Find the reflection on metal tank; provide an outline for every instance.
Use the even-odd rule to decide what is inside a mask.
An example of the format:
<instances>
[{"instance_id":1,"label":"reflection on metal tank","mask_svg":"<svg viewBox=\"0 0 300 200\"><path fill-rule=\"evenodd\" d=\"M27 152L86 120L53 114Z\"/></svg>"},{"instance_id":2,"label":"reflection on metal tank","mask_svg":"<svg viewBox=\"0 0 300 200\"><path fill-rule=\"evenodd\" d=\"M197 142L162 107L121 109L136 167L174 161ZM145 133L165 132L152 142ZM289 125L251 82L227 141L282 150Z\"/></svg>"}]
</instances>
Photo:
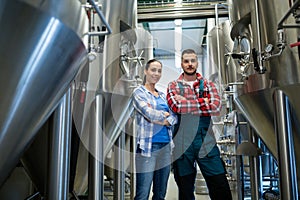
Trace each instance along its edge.
<instances>
[{"instance_id":1,"label":"reflection on metal tank","mask_svg":"<svg viewBox=\"0 0 300 200\"><path fill-rule=\"evenodd\" d=\"M100 79L100 86L99 90L106 92L114 92L116 84L121 78L124 72L120 66L120 58L121 54L130 54L135 55L134 43L136 42L136 35L134 30L137 22L135 13L137 8L136 1L131 0L129 1L103 1L103 11L106 19L108 19L108 23L111 24L112 34L107 36L104 41L103 54L100 63L102 67L102 71ZM122 48L126 48L125 52L121 52Z\"/></svg>"},{"instance_id":2,"label":"reflection on metal tank","mask_svg":"<svg viewBox=\"0 0 300 200\"><path fill-rule=\"evenodd\" d=\"M238 72L238 65L236 61L230 57L226 55L230 52L233 47L233 41L230 36L230 29L231 31L230 20L229 22L228 20L224 22L215 27L208 33L208 37L207 41L208 45L208 54L209 52L208 58L210 59L210 63L215 66L209 67L209 69L214 69L218 70L217 72L220 71L220 76L222 85L223 84L227 84L235 81L241 79L241 75ZM219 70L218 68L218 59L220 59L221 68ZM207 74L214 74L215 72L210 72ZM218 39L219 41L219 48L215 48L218 46Z\"/></svg>"},{"instance_id":3,"label":"reflection on metal tank","mask_svg":"<svg viewBox=\"0 0 300 200\"><path fill-rule=\"evenodd\" d=\"M121 54L131 54L134 50L134 44L136 41L136 37L135 32L130 30L136 28L136 22L132 18L136 5L135 1L130 0L126 5L126 1L103 1L103 11L106 19L108 19L108 23L111 24L112 34L105 37L103 44L103 52L100 56L99 64L100 68L99 87L98 85L97 92L101 95L104 100L104 105L102 105L103 111L102 113L104 121L102 126L103 132L106 135L104 143L104 148L105 156L111 149L111 148L123 130L119 128L120 124L118 124L128 120L124 119L116 119L116 117L126 116L125 110L118 111L119 115L114 115L113 109L115 106L113 103L114 94L119 94L121 102L118 103L118 106L127 105L129 101L129 89L128 91L129 82L126 81L127 77L123 76L127 69L121 65ZM123 45L125 50L122 52Z\"/></svg>"},{"instance_id":4,"label":"reflection on metal tank","mask_svg":"<svg viewBox=\"0 0 300 200\"><path fill-rule=\"evenodd\" d=\"M285 29L286 47L280 56L269 59L269 61L265 62L267 69L270 73L270 79L275 81L273 86L283 86L295 84L300 82L300 72L299 63L298 52L297 48L290 48L289 44L294 43L298 41L297 29ZM277 28L278 30L278 24L281 18L286 14L290 7L288 1L283 2L279 0L274 0L274 3L268 3L265 1L259 1L259 5L260 15L259 14L260 22L260 29L261 35L260 39L262 48L264 50L267 44L273 44L275 49L279 44ZM286 23L295 23L295 18L290 18ZM279 5L281 6L274 6Z\"/></svg>"},{"instance_id":5,"label":"reflection on metal tank","mask_svg":"<svg viewBox=\"0 0 300 200\"><path fill-rule=\"evenodd\" d=\"M151 39L147 40L148 37L137 29L137 8L136 1L132 0L128 1L107 1L103 2L103 8L105 16L111 26L113 33L105 38L103 45L103 54L100 55L100 65L101 69L99 86L98 90L99 94L103 96L105 100L105 112L104 123L106 138L104 150L105 156L109 152L122 131L122 125L127 121L130 116L130 112L132 109L130 101L131 91L141 82L143 71L143 58L147 59L148 55L152 52L148 50L148 46Z\"/></svg>"},{"instance_id":6,"label":"reflection on metal tank","mask_svg":"<svg viewBox=\"0 0 300 200\"><path fill-rule=\"evenodd\" d=\"M237 24L241 19L249 14L249 13L254 12L255 8L254 3L254 1L241 0L242 1L236 0L228 0L229 16L232 25L233 25Z\"/></svg>"},{"instance_id":7,"label":"reflection on metal tank","mask_svg":"<svg viewBox=\"0 0 300 200\"><path fill-rule=\"evenodd\" d=\"M80 105L79 99L75 100L75 105L83 107L73 113L76 128L83 144L85 148L81 148L78 159L84 158L88 152L97 159L99 159L95 153L94 147L90 143L91 133L94 133L94 128L89 125L93 118L98 117L103 120L98 124L97 129L101 129L101 135L103 132L103 148L105 159L105 174L108 179L114 178L113 170L115 166L115 157L113 149L116 145L116 141L124 132L128 125L128 120L131 116L132 107L130 99L132 90L140 83L143 77L143 69L144 59L149 58L152 54L152 49L150 45L152 41L149 33L141 30L137 28L137 8L136 1L132 0L124 0L120 1L99 1L104 16L112 30L111 34L104 37L99 42L100 49L95 60L89 64L89 71L86 86L86 100L84 105ZM77 162L77 172L74 185L74 190L79 194L84 193L87 189L87 163ZM101 111L95 115L93 107L96 103L98 97L102 100ZM124 165L128 167L130 159L126 157ZM126 135L126 149L129 153L128 138ZM95 42L98 43L98 38L94 38ZM80 80L77 85L80 85Z\"/></svg>"},{"instance_id":8,"label":"reflection on metal tank","mask_svg":"<svg viewBox=\"0 0 300 200\"><path fill-rule=\"evenodd\" d=\"M58 5L57 1L37 2L39 1L11 1L5 0L1 2L0 17L0 24L1 28L0 37L0 58L1 62L0 73L0 111L0 155L1 159L0 168L0 185L7 178L11 170L15 167L23 153L33 140L37 132L41 127L58 104L62 97L70 86L70 84L86 60L87 51L86 47L81 38L85 31L84 13L79 2L71 0L67 0L61 1Z\"/></svg>"},{"instance_id":9,"label":"reflection on metal tank","mask_svg":"<svg viewBox=\"0 0 300 200\"><path fill-rule=\"evenodd\" d=\"M259 71L254 73L253 64L247 72L243 87L239 91L239 95L235 100L236 104L245 116L274 156L277 157L276 142L274 124L274 113L272 96L275 88L286 88L295 84L298 84L300 80L298 63L297 62L297 50L286 46L281 55L268 58L266 46L271 43L274 47L273 53L279 52L281 46L277 29L280 20L289 9L289 5L288 1L273 0L272 2L268 1L229 0L230 14L233 26L231 33L232 40L236 40L240 38L246 38L249 42L251 50L254 48L258 52L262 54L258 55L257 64ZM297 41L296 29L286 29L285 34L286 43L290 44ZM299 98L294 95L288 98ZM263 56L268 59L263 60Z\"/></svg>"}]
</instances>

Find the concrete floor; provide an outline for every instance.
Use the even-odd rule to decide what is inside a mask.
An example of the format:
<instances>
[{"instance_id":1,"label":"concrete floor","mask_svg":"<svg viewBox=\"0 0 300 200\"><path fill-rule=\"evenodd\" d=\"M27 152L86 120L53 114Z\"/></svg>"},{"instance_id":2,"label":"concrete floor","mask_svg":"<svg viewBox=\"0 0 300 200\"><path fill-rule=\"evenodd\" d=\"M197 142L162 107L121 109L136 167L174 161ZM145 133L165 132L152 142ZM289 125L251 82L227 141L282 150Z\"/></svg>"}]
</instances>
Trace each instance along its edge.
<instances>
[{"instance_id":1,"label":"concrete floor","mask_svg":"<svg viewBox=\"0 0 300 200\"><path fill-rule=\"evenodd\" d=\"M168 185L168 189L166 197L166 200L178 200L178 191L177 186L175 182L173 174L171 172L169 179ZM203 194L199 195L201 194L195 194L196 200L210 200L209 196L204 194L202 195Z\"/></svg>"},{"instance_id":2,"label":"concrete floor","mask_svg":"<svg viewBox=\"0 0 300 200\"><path fill-rule=\"evenodd\" d=\"M175 182L173 174L171 173L169 178L167 194L166 196L166 200L178 200L178 191L177 186ZM207 191L205 182L198 182L197 180L199 179L196 179L196 181L195 200L210 200L210 198L208 194L206 193ZM232 191L232 194L233 200L238 200L237 195L236 193ZM252 198L246 198L243 200L248 200ZM202 185L201 186L201 187L198 186ZM198 193L202 192L201 193L201 194ZM198 175L197 177L199 178ZM202 184L199 184L200 183Z\"/></svg>"},{"instance_id":3,"label":"concrete floor","mask_svg":"<svg viewBox=\"0 0 300 200\"><path fill-rule=\"evenodd\" d=\"M173 173L171 173L169 177L168 186L167 194L166 196L166 200L178 200L178 191L177 186L174 179ZM195 192L195 199L198 200L210 200L209 196L206 194L196 194ZM114 200L114 196L112 190L110 191L105 192L106 199L109 200ZM128 194L125 194L125 200L131 200L129 192ZM149 200L151 200L152 194L152 188L151 190Z\"/></svg>"}]
</instances>

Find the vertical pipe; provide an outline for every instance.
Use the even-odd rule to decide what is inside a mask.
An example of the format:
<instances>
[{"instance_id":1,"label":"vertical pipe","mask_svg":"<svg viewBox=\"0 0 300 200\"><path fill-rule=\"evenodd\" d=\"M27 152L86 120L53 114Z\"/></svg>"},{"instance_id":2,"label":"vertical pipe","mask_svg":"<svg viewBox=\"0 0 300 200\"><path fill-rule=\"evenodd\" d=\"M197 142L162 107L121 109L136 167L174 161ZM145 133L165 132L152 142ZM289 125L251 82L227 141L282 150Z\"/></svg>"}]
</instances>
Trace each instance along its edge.
<instances>
[{"instance_id":1,"label":"vertical pipe","mask_svg":"<svg viewBox=\"0 0 300 200\"><path fill-rule=\"evenodd\" d=\"M131 141L130 152L133 152L130 155L131 170L130 183L131 183L130 188L130 199L134 199L134 197L136 190L135 183L136 185L135 172L136 168L135 167L135 159L136 141L136 119L134 115L133 119L132 134Z\"/></svg>"},{"instance_id":2,"label":"vertical pipe","mask_svg":"<svg viewBox=\"0 0 300 200\"><path fill-rule=\"evenodd\" d=\"M91 114L92 112L91 119L90 143L89 166L89 184L88 182L89 187L89 191L88 200L102 200L104 195L104 166L103 161L104 163L103 148L103 117L102 110L104 103L104 97L98 94L96 97L96 101L91 107Z\"/></svg>"},{"instance_id":3,"label":"vertical pipe","mask_svg":"<svg viewBox=\"0 0 300 200\"><path fill-rule=\"evenodd\" d=\"M125 140L125 136L124 132L122 132L117 140L116 144L117 144L114 152L115 152L115 160L114 181L114 200L124 200L125 198L125 173L124 156Z\"/></svg>"},{"instance_id":4,"label":"vertical pipe","mask_svg":"<svg viewBox=\"0 0 300 200\"><path fill-rule=\"evenodd\" d=\"M48 188L48 200L64 200L68 199L69 186L70 152L71 130L71 87L63 97L60 103L56 109L54 113L53 132L51 135L51 146L49 150L50 154L50 165L49 180L47 188Z\"/></svg>"},{"instance_id":5,"label":"vertical pipe","mask_svg":"<svg viewBox=\"0 0 300 200\"><path fill-rule=\"evenodd\" d=\"M260 200L262 198L263 190L263 171L262 166L263 168L262 163L262 156L259 156L255 159L257 159L257 166L258 170L257 175L257 183L258 181L257 189L258 193L257 194ZM257 137L257 141L258 147L259 148L261 149L262 143L261 139Z\"/></svg>"},{"instance_id":6,"label":"vertical pipe","mask_svg":"<svg viewBox=\"0 0 300 200\"><path fill-rule=\"evenodd\" d=\"M237 199L244 199L243 191L242 190L244 187L244 172L243 159L241 155L236 155L236 183L237 195ZM235 113L235 121L234 119L236 129L235 130L235 139L236 143L235 148L235 152L236 154L236 150L239 144L241 144L241 126L245 123L241 121L241 118L236 111L232 111ZM248 126L246 122L245 124ZM232 94L231 97L232 99ZM240 177L242 178L239 178Z\"/></svg>"},{"instance_id":7,"label":"vertical pipe","mask_svg":"<svg viewBox=\"0 0 300 200\"><path fill-rule=\"evenodd\" d=\"M124 109L120 115L120 116L116 123L119 126L112 126L110 130L108 130L108 134L110 134L107 136L109 139L105 145L104 152L104 156L108 156L107 155L111 150L116 141L120 135L121 134L120 126L121 128L125 127L126 124L132 113L134 109L133 105L132 104L132 100L131 97L125 105L124 104Z\"/></svg>"},{"instance_id":8,"label":"vertical pipe","mask_svg":"<svg viewBox=\"0 0 300 200\"><path fill-rule=\"evenodd\" d=\"M275 126L275 132L277 139L278 159L280 187L280 195L281 199L288 200L293 200L298 199L298 190L296 169L295 160L293 140L290 119L290 110L288 98L283 92L282 90L275 90L273 96L275 116L274 120Z\"/></svg>"},{"instance_id":9,"label":"vertical pipe","mask_svg":"<svg viewBox=\"0 0 300 200\"><path fill-rule=\"evenodd\" d=\"M249 156L250 174L250 181L251 195L252 199L257 200L261 199L258 197L260 196L259 192L259 184L260 186L259 177L259 163L257 155L255 156ZM249 127L249 138L253 144L257 144L257 136L256 136L252 127Z\"/></svg>"},{"instance_id":10,"label":"vertical pipe","mask_svg":"<svg viewBox=\"0 0 300 200\"><path fill-rule=\"evenodd\" d=\"M216 4L215 7L215 16L216 20L215 22L216 26L217 42L217 62L218 72L218 76L220 83L218 84L221 84L222 79L221 68L220 53L221 55L220 50L220 43L219 28L220 30L219 24L218 9L218 5L220 4ZM227 84L227 79L226 82Z\"/></svg>"},{"instance_id":11,"label":"vertical pipe","mask_svg":"<svg viewBox=\"0 0 300 200\"><path fill-rule=\"evenodd\" d=\"M258 38L257 39L258 50L259 54L258 53L259 59L259 63L260 73L264 73L264 69L262 63L262 58L261 51L262 53L261 44L261 34L260 30L259 15L258 0L255 0L255 13L256 23L257 33L256 33Z\"/></svg>"}]
</instances>

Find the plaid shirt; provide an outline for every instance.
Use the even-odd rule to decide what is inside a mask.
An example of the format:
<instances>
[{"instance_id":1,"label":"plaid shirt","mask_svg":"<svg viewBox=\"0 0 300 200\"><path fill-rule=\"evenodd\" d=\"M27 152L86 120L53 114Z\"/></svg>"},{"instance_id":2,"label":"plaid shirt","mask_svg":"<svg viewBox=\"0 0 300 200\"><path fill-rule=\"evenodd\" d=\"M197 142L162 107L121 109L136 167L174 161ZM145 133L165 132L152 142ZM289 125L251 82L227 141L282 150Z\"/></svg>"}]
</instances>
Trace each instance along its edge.
<instances>
[{"instance_id":1,"label":"plaid shirt","mask_svg":"<svg viewBox=\"0 0 300 200\"><path fill-rule=\"evenodd\" d=\"M137 135L137 142L139 145L139 147L142 151L142 155L147 157L151 157L152 140L154 124L155 121L162 122L167 119L171 126L177 123L177 116L169 109L170 116L166 118L164 115L165 111L156 109L157 105L156 104L155 96L150 92L142 85L134 90L132 95L133 101L133 105L136 111L137 127L138 134ZM167 127L171 143L171 148L175 147L172 140L172 134L171 127ZM167 103L165 94L159 91L157 91L160 97Z\"/></svg>"},{"instance_id":2,"label":"plaid shirt","mask_svg":"<svg viewBox=\"0 0 300 200\"><path fill-rule=\"evenodd\" d=\"M197 81L193 84L194 90L189 85L184 82L182 73L177 80L170 82L167 89L167 99L169 107L174 111L172 112L184 114L190 113L195 115L206 116L219 115L221 108L221 100L218 91L213 82L211 82L201 76L201 74L197 73ZM187 100L176 101L173 97L178 94L184 96ZM204 85L203 94L203 98L200 94L200 80L203 80ZM181 83L184 90L184 94L181 94L179 84L177 83ZM204 102L204 98L208 98L209 103Z\"/></svg>"}]
</instances>

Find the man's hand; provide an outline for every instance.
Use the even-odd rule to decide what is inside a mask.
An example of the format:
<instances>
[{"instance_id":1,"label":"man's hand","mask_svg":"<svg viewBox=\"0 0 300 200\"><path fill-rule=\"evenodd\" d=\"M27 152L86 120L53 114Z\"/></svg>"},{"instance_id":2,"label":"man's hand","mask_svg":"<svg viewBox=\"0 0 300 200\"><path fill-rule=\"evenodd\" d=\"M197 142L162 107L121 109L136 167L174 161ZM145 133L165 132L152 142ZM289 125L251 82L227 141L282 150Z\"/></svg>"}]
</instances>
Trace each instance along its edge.
<instances>
[{"instance_id":1,"label":"man's hand","mask_svg":"<svg viewBox=\"0 0 300 200\"><path fill-rule=\"evenodd\" d=\"M178 101L186 100L186 98L180 95L177 95L177 93L174 97L175 100Z\"/></svg>"},{"instance_id":2,"label":"man's hand","mask_svg":"<svg viewBox=\"0 0 300 200\"><path fill-rule=\"evenodd\" d=\"M203 98L203 99L207 105L208 103L209 105L209 99L207 98Z\"/></svg>"}]
</instances>

